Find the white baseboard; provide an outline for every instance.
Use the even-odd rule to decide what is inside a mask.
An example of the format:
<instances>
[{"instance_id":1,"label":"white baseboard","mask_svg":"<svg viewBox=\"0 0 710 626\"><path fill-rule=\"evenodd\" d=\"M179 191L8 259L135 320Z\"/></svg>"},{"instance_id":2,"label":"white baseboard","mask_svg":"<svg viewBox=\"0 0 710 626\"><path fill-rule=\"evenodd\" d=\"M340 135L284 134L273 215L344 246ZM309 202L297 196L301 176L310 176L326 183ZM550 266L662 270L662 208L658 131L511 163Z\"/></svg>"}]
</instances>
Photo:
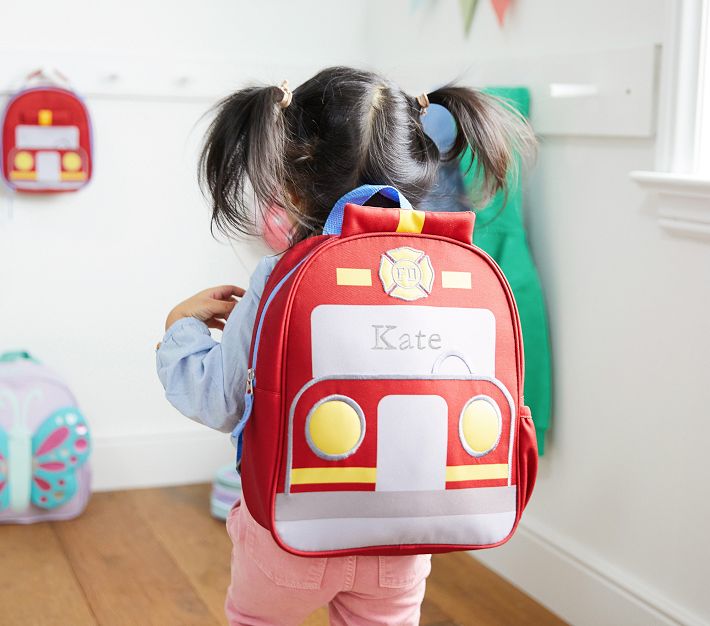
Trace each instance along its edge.
<instances>
[{"instance_id":1,"label":"white baseboard","mask_svg":"<svg viewBox=\"0 0 710 626\"><path fill-rule=\"evenodd\" d=\"M94 438L91 460L92 468L92 490L97 491L163 486L213 481L216 470L234 461L234 450L226 434L205 429L198 431L187 431Z\"/></svg>"},{"instance_id":2,"label":"white baseboard","mask_svg":"<svg viewBox=\"0 0 710 626\"><path fill-rule=\"evenodd\" d=\"M707 626L708 622L666 598L659 591L648 587L633 577L586 551L581 547L563 539L534 522L526 520L508 544L496 549L470 553L476 558L562 618L575 626L665 626L670 625Z\"/></svg>"}]
</instances>

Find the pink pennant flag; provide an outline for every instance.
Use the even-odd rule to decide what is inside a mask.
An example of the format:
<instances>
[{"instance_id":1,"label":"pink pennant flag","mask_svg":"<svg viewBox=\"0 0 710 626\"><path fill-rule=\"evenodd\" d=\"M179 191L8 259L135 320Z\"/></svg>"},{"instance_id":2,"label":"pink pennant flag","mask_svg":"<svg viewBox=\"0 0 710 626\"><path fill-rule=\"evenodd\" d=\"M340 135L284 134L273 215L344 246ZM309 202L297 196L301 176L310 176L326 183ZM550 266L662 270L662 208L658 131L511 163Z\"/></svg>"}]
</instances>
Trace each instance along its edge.
<instances>
[{"instance_id":1,"label":"pink pennant flag","mask_svg":"<svg viewBox=\"0 0 710 626\"><path fill-rule=\"evenodd\" d=\"M504 22L505 16L511 4L511 0L491 0L493 7L498 19L500 27L502 27Z\"/></svg>"}]
</instances>

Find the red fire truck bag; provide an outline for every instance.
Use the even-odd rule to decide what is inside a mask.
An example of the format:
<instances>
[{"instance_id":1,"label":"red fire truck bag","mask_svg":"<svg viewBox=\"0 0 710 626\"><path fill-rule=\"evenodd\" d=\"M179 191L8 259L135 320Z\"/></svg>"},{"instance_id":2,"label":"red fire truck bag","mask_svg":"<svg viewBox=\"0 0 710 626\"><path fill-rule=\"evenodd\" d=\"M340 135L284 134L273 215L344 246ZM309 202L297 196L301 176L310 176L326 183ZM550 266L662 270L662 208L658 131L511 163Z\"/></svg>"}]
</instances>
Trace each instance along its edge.
<instances>
[{"instance_id":1,"label":"red fire truck bag","mask_svg":"<svg viewBox=\"0 0 710 626\"><path fill-rule=\"evenodd\" d=\"M82 100L70 89L51 84L22 89L11 97L3 114L0 153L2 175L6 183L14 190L26 192L55 192L74 191L89 183L92 170L92 147L90 122L88 112Z\"/></svg>"},{"instance_id":2,"label":"red fire truck bag","mask_svg":"<svg viewBox=\"0 0 710 626\"><path fill-rule=\"evenodd\" d=\"M241 465L244 498L253 516L287 552L304 556L414 554L490 548L509 540L531 495L537 468L537 444L530 412L523 402L523 347L518 314L511 290L498 265L484 252L471 244L474 213L430 213L411 209L397 191L390 187L364 186L346 195L334 208L323 235L307 239L285 252L267 283L255 323L246 394L246 412L233 434L240 456L242 432L245 448ZM404 208L389 209L359 206L377 192L398 200Z\"/></svg>"}]
</instances>

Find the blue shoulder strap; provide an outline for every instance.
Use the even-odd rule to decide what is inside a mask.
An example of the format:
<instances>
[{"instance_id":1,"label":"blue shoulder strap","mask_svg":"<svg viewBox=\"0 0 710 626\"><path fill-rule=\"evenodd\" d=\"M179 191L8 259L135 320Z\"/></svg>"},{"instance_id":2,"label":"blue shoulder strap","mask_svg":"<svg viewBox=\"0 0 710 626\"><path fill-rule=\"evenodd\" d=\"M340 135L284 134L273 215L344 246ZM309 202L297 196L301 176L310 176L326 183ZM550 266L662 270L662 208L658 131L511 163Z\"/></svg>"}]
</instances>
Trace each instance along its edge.
<instances>
[{"instance_id":1,"label":"blue shoulder strap","mask_svg":"<svg viewBox=\"0 0 710 626\"><path fill-rule=\"evenodd\" d=\"M337 235L341 233L342 227L344 206L348 203L359 204L363 204L373 196L378 193L398 203L401 208L412 209L411 205L407 199L394 187L385 185L362 185L343 195L334 205L328 217L323 230L323 234L330 235Z\"/></svg>"}]
</instances>

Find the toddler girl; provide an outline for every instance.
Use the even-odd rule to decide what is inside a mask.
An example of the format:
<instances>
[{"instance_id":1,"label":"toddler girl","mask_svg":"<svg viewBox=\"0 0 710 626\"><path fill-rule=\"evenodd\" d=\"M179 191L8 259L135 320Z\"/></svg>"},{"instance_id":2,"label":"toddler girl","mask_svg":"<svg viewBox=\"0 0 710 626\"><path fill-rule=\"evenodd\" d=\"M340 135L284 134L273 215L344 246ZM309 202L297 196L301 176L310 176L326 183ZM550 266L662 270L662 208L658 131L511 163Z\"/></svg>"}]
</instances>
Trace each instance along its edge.
<instances>
[{"instance_id":1,"label":"toddler girl","mask_svg":"<svg viewBox=\"0 0 710 626\"><path fill-rule=\"evenodd\" d=\"M291 92L287 87L254 87L240 90L222 102L207 137L200 168L201 180L211 199L213 224L227 234L255 234L274 208L290 217L292 244L321 232L330 210L341 196L362 184L393 185L416 207L432 186L440 160L454 160L471 148L483 197L503 188L515 162L515 154L524 154L534 146L534 137L523 118L506 104L480 92L449 85L415 98L378 74L338 67L322 71ZM328 604L331 624L417 625L427 576L430 570L430 555L306 558L284 552L248 512L249 502L240 502L230 512L226 526L233 543L232 576L225 606L229 624L297 625L318 607ZM233 285L207 289L177 305L167 317L165 336L157 352L157 368L169 401L185 415L215 429L229 433L242 415L252 328L264 286L279 257L273 256L261 260L246 291ZM443 155L423 130L421 118L431 103L445 106L456 120L457 134L451 149ZM374 206L391 206L389 199L376 195L367 203ZM223 329L221 343L212 339L209 328Z\"/></svg>"}]
</instances>

